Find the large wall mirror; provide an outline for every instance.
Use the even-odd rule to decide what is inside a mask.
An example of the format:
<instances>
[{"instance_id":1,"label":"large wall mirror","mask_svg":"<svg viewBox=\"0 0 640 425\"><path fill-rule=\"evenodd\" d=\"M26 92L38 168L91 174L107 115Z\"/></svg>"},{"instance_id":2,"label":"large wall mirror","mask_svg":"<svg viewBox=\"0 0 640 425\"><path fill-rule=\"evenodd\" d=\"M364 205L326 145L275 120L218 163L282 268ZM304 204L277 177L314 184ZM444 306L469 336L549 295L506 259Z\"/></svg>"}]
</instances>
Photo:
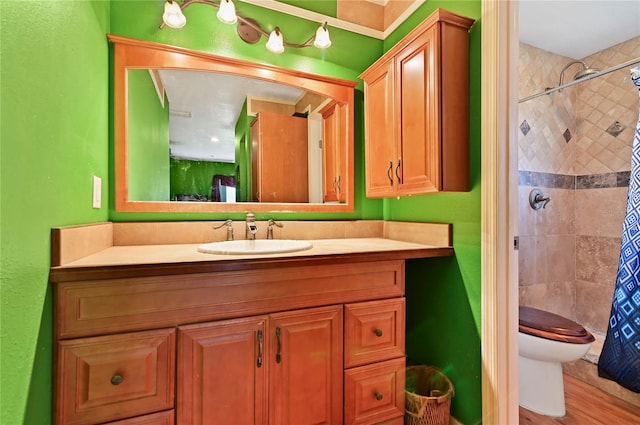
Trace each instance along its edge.
<instances>
[{"instance_id":1,"label":"large wall mirror","mask_svg":"<svg viewBox=\"0 0 640 425\"><path fill-rule=\"evenodd\" d=\"M294 70L223 57L173 46L109 35L109 39L113 44L115 145L115 210L125 212L350 212L354 210L354 174L353 111L355 82L310 74Z\"/></svg>"}]
</instances>

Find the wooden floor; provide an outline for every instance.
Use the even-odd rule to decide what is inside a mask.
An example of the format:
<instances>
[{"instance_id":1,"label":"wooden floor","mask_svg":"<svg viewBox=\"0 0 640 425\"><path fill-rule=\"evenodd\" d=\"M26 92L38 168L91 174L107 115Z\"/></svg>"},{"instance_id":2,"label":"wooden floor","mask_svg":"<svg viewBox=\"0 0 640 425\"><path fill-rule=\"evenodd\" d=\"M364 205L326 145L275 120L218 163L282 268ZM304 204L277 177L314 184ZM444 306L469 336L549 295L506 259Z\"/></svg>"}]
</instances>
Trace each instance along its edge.
<instances>
[{"instance_id":1,"label":"wooden floor","mask_svg":"<svg viewBox=\"0 0 640 425\"><path fill-rule=\"evenodd\" d=\"M640 408L634 405L619 399L568 375L564 375L566 416L559 418L552 418L537 414L520 407L519 412L520 424L551 425L613 425L640 424Z\"/></svg>"}]
</instances>

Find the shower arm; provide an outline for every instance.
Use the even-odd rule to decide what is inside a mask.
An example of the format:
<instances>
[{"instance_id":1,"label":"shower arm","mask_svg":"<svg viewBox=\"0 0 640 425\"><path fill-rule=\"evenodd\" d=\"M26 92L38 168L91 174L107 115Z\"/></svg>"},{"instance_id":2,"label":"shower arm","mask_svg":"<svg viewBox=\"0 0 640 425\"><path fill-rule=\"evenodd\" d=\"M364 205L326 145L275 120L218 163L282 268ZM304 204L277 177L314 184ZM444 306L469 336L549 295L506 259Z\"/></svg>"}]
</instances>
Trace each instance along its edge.
<instances>
[{"instance_id":1,"label":"shower arm","mask_svg":"<svg viewBox=\"0 0 640 425\"><path fill-rule=\"evenodd\" d=\"M540 96L552 93L563 89L580 83L592 79L608 74L629 66L640 63L640 57L615 66L598 72L580 79L569 82L556 87L551 88L539 93L520 99L517 103L522 103Z\"/></svg>"}]
</instances>

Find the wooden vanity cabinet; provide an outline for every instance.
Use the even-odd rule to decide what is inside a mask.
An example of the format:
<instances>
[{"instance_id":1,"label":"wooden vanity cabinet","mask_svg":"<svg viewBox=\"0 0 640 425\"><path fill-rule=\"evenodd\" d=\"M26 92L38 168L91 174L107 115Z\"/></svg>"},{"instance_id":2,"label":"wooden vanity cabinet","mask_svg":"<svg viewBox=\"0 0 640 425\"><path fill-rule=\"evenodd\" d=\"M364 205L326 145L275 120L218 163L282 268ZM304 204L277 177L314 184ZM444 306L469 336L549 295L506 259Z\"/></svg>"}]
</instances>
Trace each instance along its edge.
<instances>
[{"instance_id":1,"label":"wooden vanity cabinet","mask_svg":"<svg viewBox=\"0 0 640 425\"><path fill-rule=\"evenodd\" d=\"M402 417L404 378L404 259L386 259L384 254L369 254L343 258L250 260L242 261L58 269L53 275L55 328L55 425L90 425L110 423L121 425L153 425L240 424L298 425L311 424L390 424Z\"/></svg>"},{"instance_id":2,"label":"wooden vanity cabinet","mask_svg":"<svg viewBox=\"0 0 640 425\"><path fill-rule=\"evenodd\" d=\"M411 195L442 191L469 191L469 73L468 32L474 21L439 8L359 76L364 80L365 154L366 196L372 198Z\"/></svg>"},{"instance_id":3,"label":"wooden vanity cabinet","mask_svg":"<svg viewBox=\"0 0 640 425\"><path fill-rule=\"evenodd\" d=\"M308 173L308 124L305 118L261 111L251 125L251 194L253 202L267 202L304 203L309 202Z\"/></svg>"}]
</instances>

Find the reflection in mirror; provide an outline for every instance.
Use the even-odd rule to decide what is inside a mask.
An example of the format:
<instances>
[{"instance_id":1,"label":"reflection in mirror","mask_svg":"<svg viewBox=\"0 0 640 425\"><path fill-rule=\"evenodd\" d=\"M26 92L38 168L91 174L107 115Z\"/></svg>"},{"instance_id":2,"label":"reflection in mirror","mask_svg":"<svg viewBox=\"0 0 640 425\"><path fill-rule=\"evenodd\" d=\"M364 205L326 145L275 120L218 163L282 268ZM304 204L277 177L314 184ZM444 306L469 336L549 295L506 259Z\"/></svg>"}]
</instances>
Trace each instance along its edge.
<instances>
[{"instance_id":1,"label":"reflection in mirror","mask_svg":"<svg viewBox=\"0 0 640 425\"><path fill-rule=\"evenodd\" d=\"M355 82L302 73L298 71L221 57L180 48L109 35L114 44L116 200L116 211L200 212L215 211L291 211L345 212L353 211L353 91Z\"/></svg>"}]
</instances>

